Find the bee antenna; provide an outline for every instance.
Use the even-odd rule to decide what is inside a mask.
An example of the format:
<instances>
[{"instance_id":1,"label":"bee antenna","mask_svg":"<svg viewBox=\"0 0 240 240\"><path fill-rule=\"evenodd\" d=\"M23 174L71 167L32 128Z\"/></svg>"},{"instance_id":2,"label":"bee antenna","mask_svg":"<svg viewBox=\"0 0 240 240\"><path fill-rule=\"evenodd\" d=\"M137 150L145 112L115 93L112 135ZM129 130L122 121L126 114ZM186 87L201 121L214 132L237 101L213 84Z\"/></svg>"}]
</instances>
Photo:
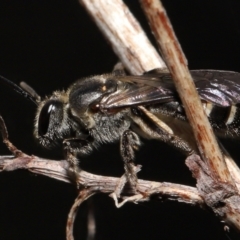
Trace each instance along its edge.
<instances>
[{"instance_id":1,"label":"bee antenna","mask_svg":"<svg viewBox=\"0 0 240 240\"><path fill-rule=\"evenodd\" d=\"M31 95L35 100L36 102L40 102L41 100L40 94L39 96L36 91L30 86L25 82L20 82L20 84L21 88Z\"/></svg>"},{"instance_id":2,"label":"bee antenna","mask_svg":"<svg viewBox=\"0 0 240 240\"><path fill-rule=\"evenodd\" d=\"M6 85L10 87L15 91L24 97L33 102L37 105L38 105L41 98L40 97L31 87L26 84L24 85L23 83L23 87L21 87L14 83L8 79L0 75L0 82L1 82Z\"/></svg>"}]
</instances>

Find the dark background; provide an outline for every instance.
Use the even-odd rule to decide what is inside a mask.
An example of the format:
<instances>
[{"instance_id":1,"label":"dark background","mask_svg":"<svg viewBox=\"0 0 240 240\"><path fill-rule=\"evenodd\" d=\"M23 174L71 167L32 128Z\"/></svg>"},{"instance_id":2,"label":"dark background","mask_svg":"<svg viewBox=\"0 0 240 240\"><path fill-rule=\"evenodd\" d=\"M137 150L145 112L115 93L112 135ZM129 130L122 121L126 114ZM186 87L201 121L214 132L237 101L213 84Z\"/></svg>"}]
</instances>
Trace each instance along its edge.
<instances>
[{"instance_id":1,"label":"dark background","mask_svg":"<svg viewBox=\"0 0 240 240\"><path fill-rule=\"evenodd\" d=\"M88 15L76 0L20 1L0 0L0 74L15 82L26 81L42 96L50 94L53 90L66 88L78 78L89 75L110 72L117 58ZM0 174L0 239L65 239L65 229L67 214L77 194L74 186L44 177L35 175L23 170ZM213 214L204 210L181 203L156 201L135 205L131 203L124 205L121 209L117 209L111 199L105 195L98 195L92 198L97 224L97 239L229 239L223 230L223 226ZM217 1L201 0L190 1L164 0L164 4L189 63L190 69L216 69L240 71L240 0ZM54 159L62 159L61 149L49 151L43 149L35 142L32 134L35 111L35 106L5 87L0 85L0 112L6 122L12 142L20 149L27 153ZM184 158L171 148L159 142L150 141L145 143L143 147L137 156L137 163L142 164L144 168L139 175L140 178L159 181L166 181L194 185L195 182L184 163ZM88 158L82 161L82 168L94 173L116 176L120 176L123 172L123 166L118 151L118 145L104 146ZM76 239L85 239L88 202L80 208L75 225L75 233ZM153 40L146 21L138 2L130 0L126 2ZM228 149L238 162L238 143L231 140L227 140ZM5 146L0 143L0 155L9 154ZM234 234L230 233L232 239L238 239Z\"/></svg>"}]
</instances>

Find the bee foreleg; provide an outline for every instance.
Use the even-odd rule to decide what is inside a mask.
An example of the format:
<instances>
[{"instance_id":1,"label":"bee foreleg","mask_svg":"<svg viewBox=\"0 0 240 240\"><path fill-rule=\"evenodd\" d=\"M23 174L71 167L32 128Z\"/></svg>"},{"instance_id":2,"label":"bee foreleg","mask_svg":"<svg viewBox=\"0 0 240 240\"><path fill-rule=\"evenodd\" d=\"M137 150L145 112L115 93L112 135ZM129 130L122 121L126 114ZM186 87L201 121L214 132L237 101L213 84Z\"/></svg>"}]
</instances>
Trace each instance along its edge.
<instances>
[{"instance_id":1,"label":"bee foreleg","mask_svg":"<svg viewBox=\"0 0 240 240\"><path fill-rule=\"evenodd\" d=\"M65 139L63 142L63 147L67 160L68 161L70 165L69 172L73 178L73 179L77 184L78 186L78 174L80 170L79 165L79 161L77 157L76 157L81 148L85 147L90 143L86 140L84 140L76 138L72 138L68 139Z\"/></svg>"}]
</instances>

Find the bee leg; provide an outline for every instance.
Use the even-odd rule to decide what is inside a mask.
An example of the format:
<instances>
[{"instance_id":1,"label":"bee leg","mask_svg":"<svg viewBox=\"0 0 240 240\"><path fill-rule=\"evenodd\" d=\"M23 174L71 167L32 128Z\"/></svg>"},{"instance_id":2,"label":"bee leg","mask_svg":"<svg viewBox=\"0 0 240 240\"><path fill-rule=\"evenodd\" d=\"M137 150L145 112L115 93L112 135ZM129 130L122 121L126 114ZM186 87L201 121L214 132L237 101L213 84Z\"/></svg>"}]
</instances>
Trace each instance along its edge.
<instances>
[{"instance_id":1,"label":"bee leg","mask_svg":"<svg viewBox=\"0 0 240 240\"><path fill-rule=\"evenodd\" d=\"M149 139L154 139L159 140L165 142L178 149L182 152L187 155L190 155L194 153L194 145L188 143L188 142L181 138L175 135L172 129L164 122L144 107L140 106L135 109L132 109L132 114L133 112L132 118L133 120Z\"/></svg>"},{"instance_id":2,"label":"bee leg","mask_svg":"<svg viewBox=\"0 0 240 240\"><path fill-rule=\"evenodd\" d=\"M129 130L126 130L122 135L120 141L120 152L124 162L124 165L125 173L121 178L117 187L115 191L116 195L119 197L122 190L127 182L128 182L134 191L136 192L137 178L137 172L141 170L139 166L135 166L134 161L135 155L135 151L136 149L137 151L141 144L140 140L137 134Z\"/></svg>"},{"instance_id":3,"label":"bee leg","mask_svg":"<svg viewBox=\"0 0 240 240\"><path fill-rule=\"evenodd\" d=\"M70 166L69 170L69 174L70 174L73 181L76 182L76 183L79 188L78 179L78 174L80 170L79 165L79 161L76 156L79 151L79 148L81 148L85 146L89 143L88 141L76 138L73 138L69 139L65 139L63 142L63 147L66 157L67 161L68 161Z\"/></svg>"},{"instance_id":4,"label":"bee leg","mask_svg":"<svg viewBox=\"0 0 240 240\"><path fill-rule=\"evenodd\" d=\"M122 63L123 62L119 62L116 64L115 65L113 69L112 74L115 76L125 76L126 74L125 68L124 67Z\"/></svg>"},{"instance_id":5,"label":"bee leg","mask_svg":"<svg viewBox=\"0 0 240 240\"><path fill-rule=\"evenodd\" d=\"M135 151L138 150L141 144L140 140L137 134L131 131L132 130L127 130L122 134L121 138L120 151L122 157L124 161L125 174L126 174L127 179L132 186L136 186L137 180L137 178L135 168L136 168L134 162L135 155Z\"/></svg>"}]
</instances>

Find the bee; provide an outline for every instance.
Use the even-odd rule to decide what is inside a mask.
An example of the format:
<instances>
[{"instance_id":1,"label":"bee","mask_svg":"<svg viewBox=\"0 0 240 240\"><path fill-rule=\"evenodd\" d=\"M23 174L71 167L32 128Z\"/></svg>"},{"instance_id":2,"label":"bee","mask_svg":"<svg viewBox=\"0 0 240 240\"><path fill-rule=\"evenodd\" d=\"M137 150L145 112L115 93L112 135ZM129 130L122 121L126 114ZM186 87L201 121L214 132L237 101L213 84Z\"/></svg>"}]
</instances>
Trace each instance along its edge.
<instances>
[{"instance_id":1,"label":"bee","mask_svg":"<svg viewBox=\"0 0 240 240\"><path fill-rule=\"evenodd\" d=\"M75 82L65 91L56 91L50 96L43 99L30 87L24 83L19 86L4 77L0 77L1 82L10 86L16 91L33 102L37 105L34 134L39 143L46 148L50 148L56 145L61 144L66 152L75 157L72 161L73 168L77 166L77 158L81 158L89 154L103 144L120 141L120 153L124 162L125 175L129 182L134 186L137 180L134 162L135 152L141 145L140 138L155 139L168 143L188 155L198 150L182 104L175 87L170 73L158 71L149 72L140 76L125 75L122 70L116 70L111 73L83 78ZM240 137L240 73L228 71L210 70L196 70L190 72L193 78L207 116L217 136L232 137Z\"/></svg>"}]
</instances>

